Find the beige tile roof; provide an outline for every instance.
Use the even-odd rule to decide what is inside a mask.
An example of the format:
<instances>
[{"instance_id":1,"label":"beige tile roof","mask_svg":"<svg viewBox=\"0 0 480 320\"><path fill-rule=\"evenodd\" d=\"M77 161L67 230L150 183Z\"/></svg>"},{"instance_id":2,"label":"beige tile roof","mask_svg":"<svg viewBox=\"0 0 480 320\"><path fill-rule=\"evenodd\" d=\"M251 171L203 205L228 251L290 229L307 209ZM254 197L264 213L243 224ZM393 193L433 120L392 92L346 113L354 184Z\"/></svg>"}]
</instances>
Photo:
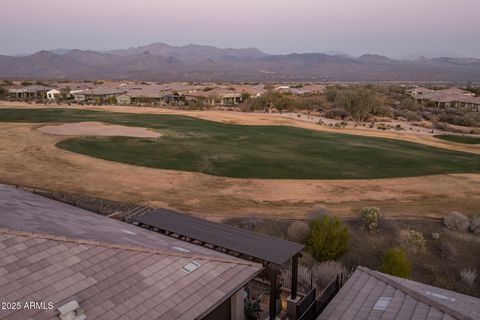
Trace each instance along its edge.
<instances>
[{"instance_id":1,"label":"beige tile roof","mask_svg":"<svg viewBox=\"0 0 480 320\"><path fill-rule=\"evenodd\" d=\"M162 235L158 233L116 220L104 217L94 213L18 189L13 187L0 184L0 228L6 228L10 229L67 236L67 237L93 240L108 243L125 244L173 252L178 252L185 249L192 253L234 259L235 258L216 251Z\"/></svg>"},{"instance_id":2,"label":"beige tile roof","mask_svg":"<svg viewBox=\"0 0 480 320\"><path fill-rule=\"evenodd\" d=\"M426 320L441 319L475 320L480 319L480 299L413 281L388 275L359 266L344 286L316 320L324 320L342 319L346 320L381 319L387 320L400 319ZM375 307L380 298L385 298L389 301L383 311Z\"/></svg>"},{"instance_id":3,"label":"beige tile roof","mask_svg":"<svg viewBox=\"0 0 480 320\"><path fill-rule=\"evenodd\" d=\"M234 261L224 258L178 253L173 253L121 244L109 244L96 241L5 229L0 229L0 248L2 255L0 262L0 301L19 301L23 303L31 301L53 302L55 309L65 302L75 297L89 319L193 319L205 313L239 288L261 269L259 265L245 261ZM29 310L9 311L1 310L0 319L57 319L55 310ZM199 268L187 274L182 267L195 260L200 264Z\"/></svg>"},{"instance_id":4,"label":"beige tile roof","mask_svg":"<svg viewBox=\"0 0 480 320\"><path fill-rule=\"evenodd\" d=\"M36 301L55 302L55 308L75 297L90 319L194 319L222 302L261 270L260 265L235 258L213 250L178 240L129 224L108 218L27 192L0 184L0 300ZM19 311L14 313L0 310L0 319L55 319L55 311ZM201 267L188 274L180 268L193 261L199 262Z\"/></svg>"},{"instance_id":5,"label":"beige tile roof","mask_svg":"<svg viewBox=\"0 0 480 320\"><path fill-rule=\"evenodd\" d=\"M445 102L457 102L455 101L463 102L472 100L473 102L474 98L473 95L470 93L458 88L451 88L447 89L434 91L428 93L417 95L416 94L415 99L421 99L444 103Z\"/></svg>"}]
</instances>

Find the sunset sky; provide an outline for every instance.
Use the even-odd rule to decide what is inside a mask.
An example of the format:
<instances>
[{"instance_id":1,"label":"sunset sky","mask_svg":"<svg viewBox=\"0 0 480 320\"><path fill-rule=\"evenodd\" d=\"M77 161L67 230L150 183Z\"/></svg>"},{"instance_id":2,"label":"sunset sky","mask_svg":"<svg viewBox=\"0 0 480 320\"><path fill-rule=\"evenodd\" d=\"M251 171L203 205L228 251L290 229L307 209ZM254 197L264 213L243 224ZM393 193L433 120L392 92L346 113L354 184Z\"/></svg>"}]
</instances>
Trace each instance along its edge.
<instances>
[{"instance_id":1,"label":"sunset sky","mask_svg":"<svg viewBox=\"0 0 480 320\"><path fill-rule=\"evenodd\" d=\"M480 24L478 17L480 10L480 0L241 0L137 0L133 1L115 0L2 0L0 12L0 54L18 54L31 53L42 49L73 48L101 50L132 47L157 42L163 42L174 45L205 44L223 47L255 47L269 53L312 52L328 52L339 51L354 55L373 53L396 57L403 57L414 54L480 57Z\"/></svg>"}]
</instances>

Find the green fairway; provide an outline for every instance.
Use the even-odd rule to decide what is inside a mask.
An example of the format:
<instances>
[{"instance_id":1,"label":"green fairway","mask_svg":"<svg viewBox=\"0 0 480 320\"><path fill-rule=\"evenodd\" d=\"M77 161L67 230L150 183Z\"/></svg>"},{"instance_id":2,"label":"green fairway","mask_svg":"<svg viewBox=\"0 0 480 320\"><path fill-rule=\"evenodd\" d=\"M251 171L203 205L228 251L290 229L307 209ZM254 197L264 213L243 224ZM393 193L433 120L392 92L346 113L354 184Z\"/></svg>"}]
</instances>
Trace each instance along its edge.
<instances>
[{"instance_id":1,"label":"green fairway","mask_svg":"<svg viewBox=\"0 0 480 320\"><path fill-rule=\"evenodd\" d=\"M447 141L459 143L464 144L476 144L480 145L480 138L476 137L465 136L453 135L435 135L436 138L441 139Z\"/></svg>"},{"instance_id":2,"label":"green fairway","mask_svg":"<svg viewBox=\"0 0 480 320\"><path fill-rule=\"evenodd\" d=\"M249 126L225 124L190 117L171 115L132 114L66 109L0 109L0 122L59 123L94 121L131 126L146 127L160 131L164 135L157 139L118 137L108 137L69 138L57 144L59 148L99 158L147 167L200 172L212 175L241 178L298 179L362 179L416 176L451 173L480 173L480 156L472 154L431 147L405 141L323 132L284 126Z\"/></svg>"}]
</instances>

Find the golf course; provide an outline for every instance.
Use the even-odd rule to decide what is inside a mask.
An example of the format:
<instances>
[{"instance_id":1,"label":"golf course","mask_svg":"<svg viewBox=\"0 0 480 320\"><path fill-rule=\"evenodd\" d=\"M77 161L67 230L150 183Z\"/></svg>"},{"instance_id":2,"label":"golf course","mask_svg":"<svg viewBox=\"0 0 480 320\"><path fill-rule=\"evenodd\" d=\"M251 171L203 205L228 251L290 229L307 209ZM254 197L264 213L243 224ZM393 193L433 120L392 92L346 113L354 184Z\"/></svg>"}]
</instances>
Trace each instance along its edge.
<instances>
[{"instance_id":1,"label":"golf course","mask_svg":"<svg viewBox=\"0 0 480 320\"><path fill-rule=\"evenodd\" d=\"M456 173L480 173L480 155L444 149L400 140L318 131L286 126L236 125L211 121L185 116L166 114L149 114L115 113L99 111L71 109L0 109L0 122L51 124L90 122L145 128L161 133L159 138L146 138L119 136L109 137L66 137L56 144L58 148L91 157L144 167L205 173L209 175L236 178L269 179L372 179L409 177Z\"/></svg>"},{"instance_id":2,"label":"golf course","mask_svg":"<svg viewBox=\"0 0 480 320\"><path fill-rule=\"evenodd\" d=\"M457 135L436 135L435 137L442 140L447 141L464 144L476 145L480 145L480 138L478 137L463 136Z\"/></svg>"}]
</instances>

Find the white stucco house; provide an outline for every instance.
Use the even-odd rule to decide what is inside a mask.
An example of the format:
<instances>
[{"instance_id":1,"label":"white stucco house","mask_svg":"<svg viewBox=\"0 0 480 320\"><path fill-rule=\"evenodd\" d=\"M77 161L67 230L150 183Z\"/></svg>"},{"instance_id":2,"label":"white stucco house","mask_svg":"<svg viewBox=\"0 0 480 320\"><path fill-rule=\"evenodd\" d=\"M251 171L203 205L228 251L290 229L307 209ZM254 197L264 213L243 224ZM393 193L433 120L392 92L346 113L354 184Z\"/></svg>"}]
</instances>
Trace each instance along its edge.
<instances>
[{"instance_id":1,"label":"white stucco house","mask_svg":"<svg viewBox=\"0 0 480 320\"><path fill-rule=\"evenodd\" d=\"M52 100L54 100L58 98L60 94L60 91L56 89L52 89L47 92L47 99Z\"/></svg>"}]
</instances>

